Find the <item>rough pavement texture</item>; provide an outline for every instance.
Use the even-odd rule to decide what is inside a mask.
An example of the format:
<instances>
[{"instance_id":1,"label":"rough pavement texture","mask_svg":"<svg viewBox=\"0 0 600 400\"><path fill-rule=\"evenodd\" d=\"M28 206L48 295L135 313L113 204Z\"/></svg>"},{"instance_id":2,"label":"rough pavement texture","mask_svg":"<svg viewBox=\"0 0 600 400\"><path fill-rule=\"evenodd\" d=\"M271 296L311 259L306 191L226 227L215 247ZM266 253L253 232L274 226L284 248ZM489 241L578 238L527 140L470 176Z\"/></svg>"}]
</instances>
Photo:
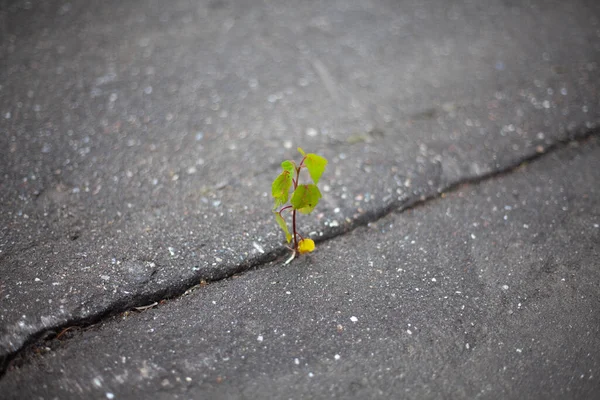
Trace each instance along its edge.
<instances>
[{"instance_id":1,"label":"rough pavement texture","mask_svg":"<svg viewBox=\"0 0 600 400\"><path fill-rule=\"evenodd\" d=\"M407 1L280 2L276 5L261 2L105 1L94 5L81 0L69 2L2 2L0 58L0 207L0 364L29 341L51 330L92 320L179 293L203 279L220 279L283 255L282 238L270 214L269 185L281 160L294 156L295 146L322 153L332 162L325 179L325 196L316 214L301 221L301 230L320 238L331 237L464 180L506 169L562 140L592 133L600 121L600 6L597 1L549 2L511 2Z\"/></svg>"},{"instance_id":2,"label":"rough pavement texture","mask_svg":"<svg viewBox=\"0 0 600 400\"><path fill-rule=\"evenodd\" d=\"M14 394L11 398L283 398L466 398L515 399L596 398L600 392L600 141L596 139L565 149L507 175L463 188L400 214L393 213L375 223L324 243L318 251L285 267L279 264L199 288L188 295L142 312L115 317L88 330L66 334L72 340L50 340L34 348L24 365L9 372L0 383L0 392Z\"/></svg>"}]
</instances>

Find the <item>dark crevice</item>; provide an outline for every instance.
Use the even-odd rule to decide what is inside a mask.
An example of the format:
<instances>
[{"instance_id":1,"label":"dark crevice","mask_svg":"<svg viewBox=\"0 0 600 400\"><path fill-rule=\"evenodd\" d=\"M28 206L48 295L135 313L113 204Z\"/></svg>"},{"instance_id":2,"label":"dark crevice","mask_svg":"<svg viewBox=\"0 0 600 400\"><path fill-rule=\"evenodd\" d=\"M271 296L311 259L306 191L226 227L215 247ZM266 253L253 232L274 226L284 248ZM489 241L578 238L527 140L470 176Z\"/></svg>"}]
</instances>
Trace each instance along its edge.
<instances>
[{"instance_id":1,"label":"dark crevice","mask_svg":"<svg viewBox=\"0 0 600 400\"><path fill-rule=\"evenodd\" d=\"M536 151L524 156L512 163L506 166L497 168L487 173L471 176L467 176L455 182L447 184L445 187L438 189L432 189L428 192L421 193L420 196L414 196L399 200L393 201L376 210L368 210L354 218L351 223L336 229L331 229L318 238L314 239L316 243L332 239L352 231L359 227L366 226L379 220L394 212L399 213L421 206L434 200L441 197L442 193L452 192L465 185L476 184L511 174L522 167L524 165L549 155L570 145L582 143L594 137L600 136L600 129L591 129L572 134L572 136L555 142L545 147L543 152Z\"/></svg>"},{"instance_id":2,"label":"dark crevice","mask_svg":"<svg viewBox=\"0 0 600 400\"><path fill-rule=\"evenodd\" d=\"M107 306L105 310L85 318L74 319L31 335L21 347L12 353L0 356L0 379L6 374L9 369L11 362L17 355L40 340L47 341L55 339L67 329L85 328L98 323L108 318L133 309L155 303L159 306L165 301L179 297L198 286L199 282L208 283L223 280L250 270L264 268L274 261L282 260L289 255L289 250L283 246L267 253L249 259L239 264L230 266L222 270L201 270L197 275L176 284L148 294L138 295L131 298L118 300ZM322 242L333 239L346 234L357 228L362 227L379 220L394 212L400 213L413 208L422 206L441 197L441 193L455 191L461 186L469 184L476 184L513 173L523 165L548 155L572 144L581 143L593 137L600 136L600 128L576 133L569 137L549 145L544 152L534 152L521 158L510 165L481 175L466 177L437 190L433 189L421 196L393 201L376 210L369 210L355 218L352 222L336 229L330 229L321 236L315 239L315 242Z\"/></svg>"}]
</instances>

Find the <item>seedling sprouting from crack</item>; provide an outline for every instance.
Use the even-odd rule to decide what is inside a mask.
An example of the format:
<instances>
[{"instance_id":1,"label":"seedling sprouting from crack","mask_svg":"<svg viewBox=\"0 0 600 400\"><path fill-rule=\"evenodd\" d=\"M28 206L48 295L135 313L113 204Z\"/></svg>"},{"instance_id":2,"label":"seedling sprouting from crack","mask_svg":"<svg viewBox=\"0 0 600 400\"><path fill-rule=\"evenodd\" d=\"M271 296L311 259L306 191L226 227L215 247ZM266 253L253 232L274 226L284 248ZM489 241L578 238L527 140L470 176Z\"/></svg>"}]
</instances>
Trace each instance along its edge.
<instances>
[{"instance_id":1,"label":"seedling sprouting from crack","mask_svg":"<svg viewBox=\"0 0 600 400\"><path fill-rule=\"evenodd\" d=\"M323 157L312 153L306 154L301 148L297 148L303 157L298 166L294 161L286 160L281 165L283 170L279 176L273 181L272 188L272 195L275 199L275 203L273 208L276 221L285 234L288 243L293 242L293 254L286 262L286 264L292 261L296 254L302 254L312 252L315 247L314 241L309 238L304 238L298 232L296 228L296 213L310 214L314 209L322 196L317 186L319 180L324 171L328 161ZM300 173L303 168L306 168L313 182L312 184L299 184ZM290 211L292 215L292 233L289 232L287 224L282 214L285 211ZM290 198L290 189L293 189Z\"/></svg>"}]
</instances>

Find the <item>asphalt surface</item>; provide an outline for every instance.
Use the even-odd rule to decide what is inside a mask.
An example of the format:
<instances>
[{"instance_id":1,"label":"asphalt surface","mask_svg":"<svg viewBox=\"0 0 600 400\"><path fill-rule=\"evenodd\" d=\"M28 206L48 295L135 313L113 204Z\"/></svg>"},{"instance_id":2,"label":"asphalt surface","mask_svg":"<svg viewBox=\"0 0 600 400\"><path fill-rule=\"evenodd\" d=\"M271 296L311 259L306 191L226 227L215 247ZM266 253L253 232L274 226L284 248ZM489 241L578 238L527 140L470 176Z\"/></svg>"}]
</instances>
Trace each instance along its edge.
<instances>
[{"instance_id":1,"label":"asphalt surface","mask_svg":"<svg viewBox=\"0 0 600 400\"><path fill-rule=\"evenodd\" d=\"M456 397L507 395L516 399L519 388L534 397L591 397L598 392L598 301L598 261L597 142L600 119L600 4L595 1L552 2L462 1L278 2L177 1L167 2L3 2L0 11L0 205L0 360L4 393L48 397L149 393L189 397L218 396L305 397L336 395L355 398L387 396L410 388L409 397L434 397L442 391ZM287 252L271 213L270 185L283 159L294 157L297 145L325 156L331 161L321 183L324 196L315 213L300 220L300 230L317 240L317 253L280 268ZM499 210L506 206L525 210L495 235L487 227L495 218L483 193L487 190ZM361 329L344 339L347 354L326 330L332 320ZM144 347L150 315L170 332ZM122 313L176 296L174 300L119 323ZM355 323L340 314L344 290L353 295ZM422 255L403 241L419 232L424 243ZM278 293L287 284L306 289L305 297ZM445 286L436 288L423 274L431 269ZM376 268L378 247L385 249L387 267ZM461 281L470 297L451 295L450 290ZM263 350L274 329L288 334ZM468 319L476 325L467 339L459 333ZM393 225L386 237L377 232L383 220ZM213 282L183 297L177 297L202 281ZM398 226L397 218L408 218L413 231ZM106 369L125 356L121 372ZM469 310L465 319L455 312L459 304ZM530 168L513 170L525 161L536 159ZM441 209L457 207L445 221ZM473 204L454 197L461 193L473 198ZM204 357L183 357L185 348ZM524 311L515 319L517 299ZM233 345L252 350L252 358ZM245 303L256 295L256 308ZM33 378L41 385L22 385ZM262 312L259 299L270 306ZM528 348L522 340L534 337Z\"/></svg>"},{"instance_id":2,"label":"asphalt surface","mask_svg":"<svg viewBox=\"0 0 600 400\"><path fill-rule=\"evenodd\" d=\"M278 262L230 279L201 286L184 296L145 310L123 314L82 330L76 328L60 337L35 346L0 383L0 392L16 394L8 398L205 398L469 398L512 399L595 398L600 387L600 141L596 138L580 145L566 148L505 176L470 185L402 213L393 213L368 226L323 243L317 252L285 266Z\"/></svg>"}]
</instances>

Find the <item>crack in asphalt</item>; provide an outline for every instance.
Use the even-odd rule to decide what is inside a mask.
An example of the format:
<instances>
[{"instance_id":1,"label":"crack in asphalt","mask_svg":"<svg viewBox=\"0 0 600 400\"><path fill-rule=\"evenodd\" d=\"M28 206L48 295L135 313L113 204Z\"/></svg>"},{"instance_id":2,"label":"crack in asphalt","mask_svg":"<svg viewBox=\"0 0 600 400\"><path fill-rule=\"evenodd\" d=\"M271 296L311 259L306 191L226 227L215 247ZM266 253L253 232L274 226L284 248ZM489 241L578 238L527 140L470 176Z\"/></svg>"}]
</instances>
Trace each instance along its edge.
<instances>
[{"instance_id":1,"label":"crack in asphalt","mask_svg":"<svg viewBox=\"0 0 600 400\"><path fill-rule=\"evenodd\" d=\"M0 380L6 375L14 359L32 345L40 341L48 341L58 338L66 331L75 327L84 328L97 324L108 318L124 312L160 306L163 302L180 297L199 287L209 283L227 279L245 272L256 269L267 268L267 264L284 258L290 250L285 247L281 247L266 253L250 258L232 267L217 271L207 272L206 276L196 276L182 281L175 285L168 286L152 293L138 295L131 298L117 300L106 306L103 311L84 318L76 318L30 335L21 347L14 351L0 356ZM453 192L463 185L477 184L511 174L526 164L547 156L571 145L581 143L593 137L600 137L600 128L576 132L564 139L558 140L544 148L543 152L536 151L524 156L510 165L498 168L487 173L475 176L467 176L440 189L434 189L418 197L409 197L405 199L392 201L379 209L367 211L356 217L348 224L337 229L331 229L314 240L318 243L337 238L383 218L394 212L399 213L422 206L441 197L443 193Z\"/></svg>"}]
</instances>

